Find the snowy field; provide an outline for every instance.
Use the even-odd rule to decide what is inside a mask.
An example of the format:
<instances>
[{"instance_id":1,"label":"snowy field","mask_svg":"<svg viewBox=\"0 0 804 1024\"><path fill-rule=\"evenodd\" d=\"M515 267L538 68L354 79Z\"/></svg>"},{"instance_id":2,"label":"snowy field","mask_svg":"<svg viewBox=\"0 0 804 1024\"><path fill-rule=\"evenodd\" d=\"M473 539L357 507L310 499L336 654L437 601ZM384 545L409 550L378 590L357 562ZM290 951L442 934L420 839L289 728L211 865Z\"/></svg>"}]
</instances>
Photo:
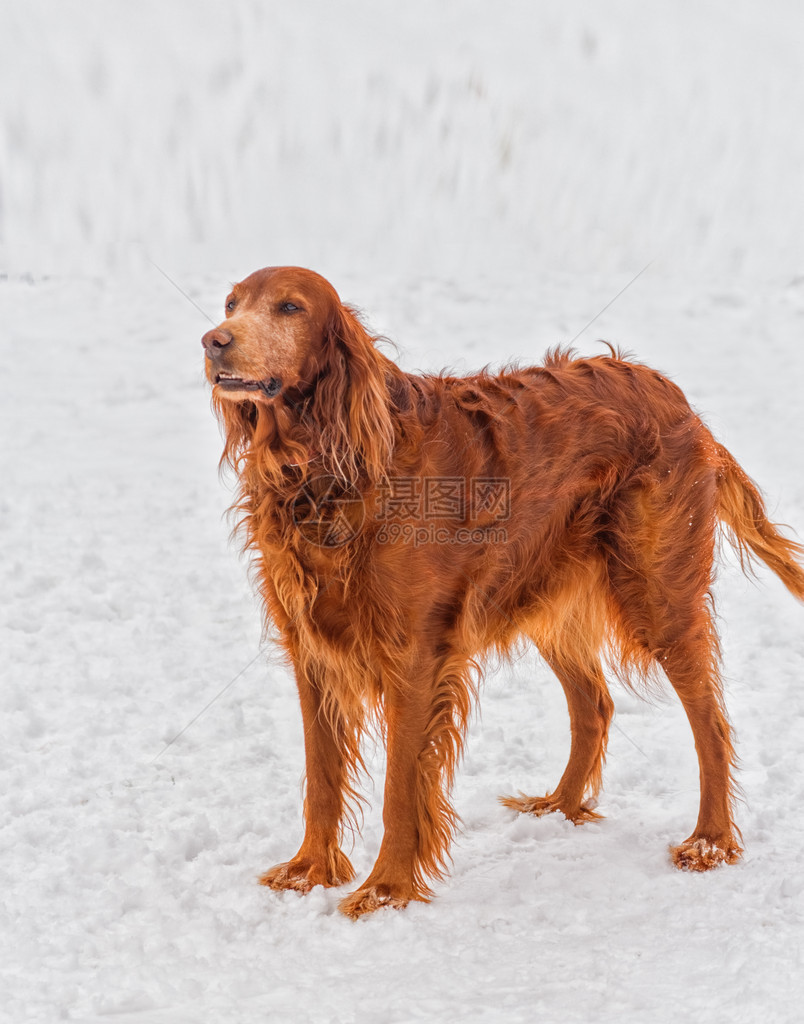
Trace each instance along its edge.
<instances>
[{"instance_id":1,"label":"snowy field","mask_svg":"<svg viewBox=\"0 0 804 1024\"><path fill-rule=\"evenodd\" d=\"M534 654L489 671L454 794L463 827L435 902L350 922L335 911L342 891L275 894L255 884L259 872L294 853L301 835L302 730L293 681L268 646L261 650L259 614L224 518L232 483L216 477L221 438L210 413L199 342L208 320L146 260L153 260L217 322L230 281L264 264L298 262L323 272L397 344L405 368L468 370L516 356L535 362L557 341L594 353L602 336L667 372L767 494L773 517L804 533L804 213L801 193L804 15L794 2L554 5L524 2L295 3L0 3L0 417L0 636L3 682L0 691L0 1020L136 1024L507 1022L796 1022L804 996L804 698L804 611L767 571L747 582L727 552L717 586L728 707L738 736L744 861L699 877L672 869L666 847L690 834L698 811L697 764L690 731L674 695L648 703L613 686L617 708L600 808L606 820L577 828L560 818L519 819L496 803L500 792L545 792L558 779L569 749L562 690ZM370 750L369 812L350 857L365 876L379 847L382 755Z\"/></svg>"}]
</instances>

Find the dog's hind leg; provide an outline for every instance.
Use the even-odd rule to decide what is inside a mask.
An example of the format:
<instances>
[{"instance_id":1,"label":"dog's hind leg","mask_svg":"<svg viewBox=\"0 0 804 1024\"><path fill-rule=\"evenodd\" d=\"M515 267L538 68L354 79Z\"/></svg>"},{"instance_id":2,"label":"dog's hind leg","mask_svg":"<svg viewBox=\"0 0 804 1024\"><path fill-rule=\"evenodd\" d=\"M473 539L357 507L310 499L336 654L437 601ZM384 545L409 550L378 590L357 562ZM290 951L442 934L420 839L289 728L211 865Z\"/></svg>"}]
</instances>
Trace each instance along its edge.
<instances>
[{"instance_id":1,"label":"dog's hind leg","mask_svg":"<svg viewBox=\"0 0 804 1024\"><path fill-rule=\"evenodd\" d=\"M609 561L609 578L621 645L630 661L645 671L658 664L680 698L692 730L699 764L700 804L696 828L688 839L671 849L672 860L679 867L702 872L721 863L733 863L740 858L739 832L732 819L734 752L729 724L725 713L719 667L719 647L711 601L717 500L715 471L706 463L711 448L704 446L701 453L686 442L674 456L673 465L647 488L624 493L619 511L622 519L613 535L620 540Z\"/></svg>"},{"instance_id":2,"label":"dog's hind leg","mask_svg":"<svg viewBox=\"0 0 804 1024\"><path fill-rule=\"evenodd\" d=\"M738 843L739 833L732 819L733 788L732 771L735 759L730 727L724 711L718 667L717 644L708 608L704 606L698 610L697 619L686 632L672 643L658 659L681 701L693 732L700 773L700 806L696 827L689 839L670 849L675 866L702 872L721 863L735 863L743 852Z\"/></svg>"},{"instance_id":3,"label":"dog's hind leg","mask_svg":"<svg viewBox=\"0 0 804 1024\"><path fill-rule=\"evenodd\" d=\"M613 705L599 660L589 664L568 659L566 655L543 653L563 687L569 710L571 733L571 747L568 763L560 780L554 791L542 797L530 797L525 795L500 797L501 803L516 811L541 815L555 811L561 811L567 819L577 823L596 819L600 817L589 804L600 789L609 726L613 711Z\"/></svg>"},{"instance_id":4,"label":"dog's hind leg","mask_svg":"<svg viewBox=\"0 0 804 1024\"><path fill-rule=\"evenodd\" d=\"M723 863L734 863L740 858L739 832L733 822L732 807L734 796L733 772L735 757L730 728L724 709L720 676L718 643L707 595L702 594L688 604L682 603L677 594L668 592L652 606L647 600L639 614L643 621L634 633L663 670L679 697L691 727L699 764L700 798L698 821L690 837L670 850L674 864L680 868L703 871Z\"/></svg>"},{"instance_id":5,"label":"dog's hind leg","mask_svg":"<svg viewBox=\"0 0 804 1024\"><path fill-rule=\"evenodd\" d=\"M600 788L609 727L614 708L601 665L600 654L607 632L606 573L602 561L590 555L586 558L574 560L569 571L555 573L558 582L553 592L546 594L536 612L524 625L524 631L534 642L560 681L566 697L570 719L571 743L569 759L561 779L553 792L541 797L518 796L501 798L502 803L513 810L540 815L559 810L571 821L579 823L600 818L591 805Z\"/></svg>"}]
</instances>

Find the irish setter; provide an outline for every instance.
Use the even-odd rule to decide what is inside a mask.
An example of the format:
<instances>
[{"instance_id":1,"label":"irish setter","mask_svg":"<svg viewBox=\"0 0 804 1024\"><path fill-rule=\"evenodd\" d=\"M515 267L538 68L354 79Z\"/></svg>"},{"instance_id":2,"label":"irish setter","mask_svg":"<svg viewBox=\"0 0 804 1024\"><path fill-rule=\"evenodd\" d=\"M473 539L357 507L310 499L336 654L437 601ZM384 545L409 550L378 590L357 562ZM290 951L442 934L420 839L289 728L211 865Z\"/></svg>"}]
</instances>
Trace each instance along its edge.
<instances>
[{"instance_id":1,"label":"irish setter","mask_svg":"<svg viewBox=\"0 0 804 1024\"><path fill-rule=\"evenodd\" d=\"M558 810L576 824L593 818L613 706L600 660L603 656L625 683L644 681L660 668L677 692L690 722L700 765L700 812L693 834L670 851L676 866L698 871L737 861L742 851L732 812L734 752L722 696L711 594L714 549L720 523L744 560L760 558L804 601L803 547L781 535L767 518L760 493L727 450L714 439L673 382L654 370L612 355L581 359L557 350L540 366L460 377L406 374L377 349L374 338L326 280L310 270L285 267L259 270L234 286L225 303L226 320L202 337L213 404L225 432L224 461L239 473L238 511L247 547L254 553L261 598L295 672L303 719L306 757L305 832L299 852L261 877L276 890L345 885L355 873L340 845L343 826L354 821L362 735L372 723L381 729L387 747L383 842L370 876L339 904L349 917L432 897L431 881L443 878L457 819L449 795L484 657L509 651L523 638L532 640L564 687L572 729L569 761L556 789L544 796L504 797L504 805L537 816Z\"/></svg>"}]
</instances>

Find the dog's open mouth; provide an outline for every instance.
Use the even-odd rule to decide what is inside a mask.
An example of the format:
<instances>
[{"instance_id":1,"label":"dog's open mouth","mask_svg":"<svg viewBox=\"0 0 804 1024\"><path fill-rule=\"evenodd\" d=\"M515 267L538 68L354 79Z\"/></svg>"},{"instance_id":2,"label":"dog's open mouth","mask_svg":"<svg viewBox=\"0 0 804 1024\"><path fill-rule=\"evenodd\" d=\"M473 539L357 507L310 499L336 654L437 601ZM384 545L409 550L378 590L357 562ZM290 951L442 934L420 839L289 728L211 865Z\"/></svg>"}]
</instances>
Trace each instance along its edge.
<instances>
[{"instance_id":1,"label":"dog's open mouth","mask_svg":"<svg viewBox=\"0 0 804 1024\"><path fill-rule=\"evenodd\" d=\"M272 377L266 380L251 380L238 377L232 374L222 372L215 375L215 384L224 390L241 391L260 391L269 397L275 396L281 389L281 380Z\"/></svg>"}]
</instances>

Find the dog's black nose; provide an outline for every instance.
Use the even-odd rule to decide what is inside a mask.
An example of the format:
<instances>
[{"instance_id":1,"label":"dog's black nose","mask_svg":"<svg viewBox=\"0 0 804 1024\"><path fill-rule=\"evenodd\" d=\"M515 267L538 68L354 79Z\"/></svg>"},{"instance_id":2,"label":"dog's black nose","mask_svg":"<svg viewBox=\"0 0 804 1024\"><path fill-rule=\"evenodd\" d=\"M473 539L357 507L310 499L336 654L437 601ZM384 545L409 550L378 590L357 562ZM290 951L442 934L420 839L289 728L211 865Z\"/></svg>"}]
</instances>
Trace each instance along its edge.
<instances>
[{"instance_id":1,"label":"dog's black nose","mask_svg":"<svg viewBox=\"0 0 804 1024\"><path fill-rule=\"evenodd\" d=\"M205 334L202 338L202 344L205 350L207 357L214 360L218 357L222 349L231 344L233 340L233 335L227 329L220 327L216 327Z\"/></svg>"}]
</instances>

